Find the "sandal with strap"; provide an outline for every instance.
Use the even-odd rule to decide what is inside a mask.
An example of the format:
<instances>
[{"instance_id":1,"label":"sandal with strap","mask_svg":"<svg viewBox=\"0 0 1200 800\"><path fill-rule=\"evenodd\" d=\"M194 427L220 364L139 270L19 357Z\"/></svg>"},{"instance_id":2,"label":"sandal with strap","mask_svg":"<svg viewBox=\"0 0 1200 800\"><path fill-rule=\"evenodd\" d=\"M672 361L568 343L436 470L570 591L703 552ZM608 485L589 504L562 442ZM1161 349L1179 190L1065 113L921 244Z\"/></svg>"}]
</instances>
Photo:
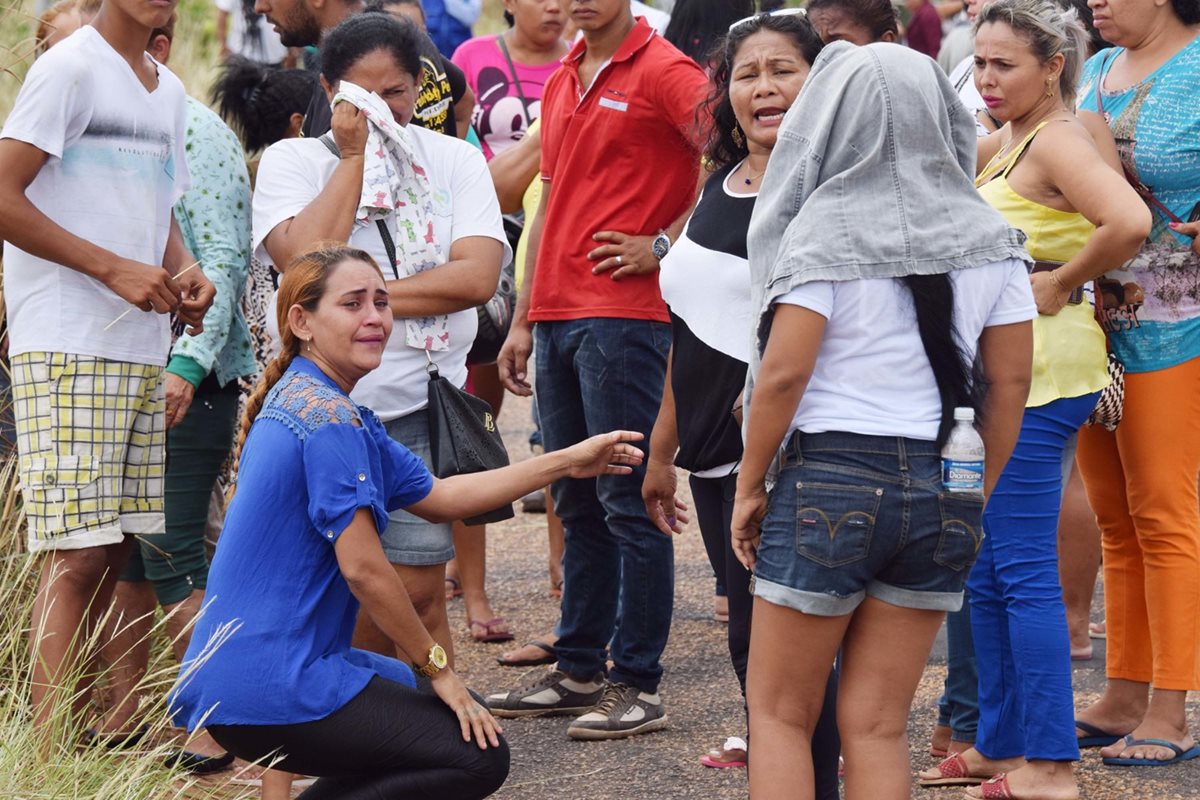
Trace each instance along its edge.
<instances>
[{"instance_id":1,"label":"sandal with strap","mask_svg":"<svg viewBox=\"0 0 1200 800\"><path fill-rule=\"evenodd\" d=\"M711 750L704 756L700 758L700 763L704 766L717 769L738 768L745 768L747 764L747 745L743 738L732 736L727 738L721 747Z\"/></svg>"},{"instance_id":2,"label":"sandal with strap","mask_svg":"<svg viewBox=\"0 0 1200 800\"><path fill-rule=\"evenodd\" d=\"M445 598L448 602L463 595L463 590L460 581L454 577L448 576L444 578L445 590Z\"/></svg>"},{"instance_id":3,"label":"sandal with strap","mask_svg":"<svg viewBox=\"0 0 1200 800\"><path fill-rule=\"evenodd\" d=\"M517 667L528 667L544 665L555 663L556 657L553 644L538 640L533 640L528 642L516 651L511 651L496 658L497 662L502 666ZM524 648L535 648L542 653L536 657L516 658L506 658Z\"/></svg>"},{"instance_id":4,"label":"sandal with strap","mask_svg":"<svg viewBox=\"0 0 1200 800\"><path fill-rule=\"evenodd\" d=\"M969 768L961 753L954 753L939 763L935 769L940 773L940 777L933 778L919 777L919 785L925 787L956 786L973 786L981 784L991 776L972 775Z\"/></svg>"},{"instance_id":5,"label":"sandal with strap","mask_svg":"<svg viewBox=\"0 0 1200 800\"><path fill-rule=\"evenodd\" d=\"M499 616L488 621L470 620L469 625L470 632L474 641L482 643L492 643L512 641L515 637L508 628L505 620ZM482 628L482 633L477 631Z\"/></svg>"},{"instance_id":6,"label":"sandal with strap","mask_svg":"<svg viewBox=\"0 0 1200 800\"><path fill-rule=\"evenodd\" d=\"M973 800L1018 800L1012 792L1006 773L1000 773L979 784L981 795L966 794Z\"/></svg>"}]
</instances>

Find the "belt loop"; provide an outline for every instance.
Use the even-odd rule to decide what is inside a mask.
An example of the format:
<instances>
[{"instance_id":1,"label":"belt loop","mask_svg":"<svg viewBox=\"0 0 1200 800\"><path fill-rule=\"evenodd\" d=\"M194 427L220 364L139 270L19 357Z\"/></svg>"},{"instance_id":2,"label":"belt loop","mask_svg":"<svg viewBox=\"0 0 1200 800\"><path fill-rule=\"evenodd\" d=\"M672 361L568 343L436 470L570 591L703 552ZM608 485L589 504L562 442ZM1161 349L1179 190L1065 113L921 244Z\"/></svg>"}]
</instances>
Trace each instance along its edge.
<instances>
[{"instance_id":1,"label":"belt loop","mask_svg":"<svg viewBox=\"0 0 1200 800\"><path fill-rule=\"evenodd\" d=\"M907 461L907 455L905 445L904 437L898 437L896 438L899 469L903 472L907 472L909 468Z\"/></svg>"},{"instance_id":2,"label":"belt loop","mask_svg":"<svg viewBox=\"0 0 1200 800\"><path fill-rule=\"evenodd\" d=\"M791 443L797 465L802 465L804 460L803 456L802 441L803 434L800 430L796 430L793 434Z\"/></svg>"}]
</instances>

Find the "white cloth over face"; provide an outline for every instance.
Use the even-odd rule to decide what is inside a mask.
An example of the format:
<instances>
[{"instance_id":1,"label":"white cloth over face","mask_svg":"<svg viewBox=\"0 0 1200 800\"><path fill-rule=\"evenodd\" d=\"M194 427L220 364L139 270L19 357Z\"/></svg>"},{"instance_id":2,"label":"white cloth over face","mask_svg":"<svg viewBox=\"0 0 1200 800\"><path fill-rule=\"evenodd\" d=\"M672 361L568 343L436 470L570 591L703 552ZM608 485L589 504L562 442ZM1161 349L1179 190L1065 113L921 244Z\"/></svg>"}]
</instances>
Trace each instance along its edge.
<instances>
[{"instance_id":1,"label":"white cloth over face","mask_svg":"<svg viewBox=\"0 0 1200 800\"><path fill-rule=\"evenodd\" d=\"M367 118L368 134L364 156L362 192L355 219L373 223L392 215L394 220L395 266L398 274L408 277L433 268L445 262L445 255L435 239L433 225L433 199L427 172L415 159L413 148L407 130L396 122L388 106L379 96L347 81L342 81L331 103L348 102L361 110ZM449 348L450 328L448 314L428 317L404 318L405 344L418 349L441 351Z\"/></svg>"}]
</instances>

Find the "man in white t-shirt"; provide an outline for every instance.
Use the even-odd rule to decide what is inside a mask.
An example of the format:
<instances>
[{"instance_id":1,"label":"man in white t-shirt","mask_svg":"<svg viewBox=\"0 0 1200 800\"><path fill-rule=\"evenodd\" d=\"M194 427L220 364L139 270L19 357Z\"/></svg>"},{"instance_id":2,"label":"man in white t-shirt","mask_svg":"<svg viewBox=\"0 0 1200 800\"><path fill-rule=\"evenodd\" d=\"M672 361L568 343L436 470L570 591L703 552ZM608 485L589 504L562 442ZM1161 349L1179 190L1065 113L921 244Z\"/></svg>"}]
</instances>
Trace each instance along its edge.
<instances>
[{"instance_id":1,"label":"man in white t-shirt","mask_svg":"<svg viewBox=\"0 0 1200 800\"><path fill-rule=\"evenodd\" d=\"M278 33L265 17L254 10L252 0L214 0L217 11L217 36L222 46L221 55L222 59L235 55L263 64L280 66L288 56L288 49L283 44Z\"/></svg>"},{"instance_id":2,"label":"man in white t-shirt","mask_svg":"<svg viewBox=\"0 0 1200 800\"><path fill-rule=\"evenodd\" d=\"M31 552L41 556L41 576L30 629L34 630L33 699L35 725L43 726L66 710L78 691L71 678L87 661L81 646L108 601L134 536L162 533L165 418L161 376L170 341L169 311L198 333L215 291L185 247L170 210L189 184L184 154L185 93L178 79L142 51L152 29L167 22L176 4L151 5L137 0L105 0L94 21L57 45L34 63L0 135L0 238L6 240L4 287L10 331L19 470Z\"/></svg>"}]
</instances>

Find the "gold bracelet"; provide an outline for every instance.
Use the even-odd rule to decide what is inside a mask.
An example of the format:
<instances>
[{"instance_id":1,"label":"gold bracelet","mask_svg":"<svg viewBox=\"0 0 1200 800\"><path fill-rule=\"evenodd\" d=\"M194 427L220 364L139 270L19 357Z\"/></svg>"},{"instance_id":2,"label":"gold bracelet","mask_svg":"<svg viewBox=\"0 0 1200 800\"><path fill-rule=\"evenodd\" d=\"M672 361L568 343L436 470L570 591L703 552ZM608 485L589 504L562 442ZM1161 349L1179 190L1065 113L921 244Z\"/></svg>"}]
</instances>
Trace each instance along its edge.
<instances>
[{"instance_id":1,"label":"gold bracelet","mask_svg":"<svg viewBox=\"0 0 1200 800\"><path fill-rule=\"evenodd\" d=\"M1061 293L1070 294L1070 290L1066 288L1057 274L1057 270L1053 270L1048 273L1050 279Z\"/></svg>"}]
</instances>

